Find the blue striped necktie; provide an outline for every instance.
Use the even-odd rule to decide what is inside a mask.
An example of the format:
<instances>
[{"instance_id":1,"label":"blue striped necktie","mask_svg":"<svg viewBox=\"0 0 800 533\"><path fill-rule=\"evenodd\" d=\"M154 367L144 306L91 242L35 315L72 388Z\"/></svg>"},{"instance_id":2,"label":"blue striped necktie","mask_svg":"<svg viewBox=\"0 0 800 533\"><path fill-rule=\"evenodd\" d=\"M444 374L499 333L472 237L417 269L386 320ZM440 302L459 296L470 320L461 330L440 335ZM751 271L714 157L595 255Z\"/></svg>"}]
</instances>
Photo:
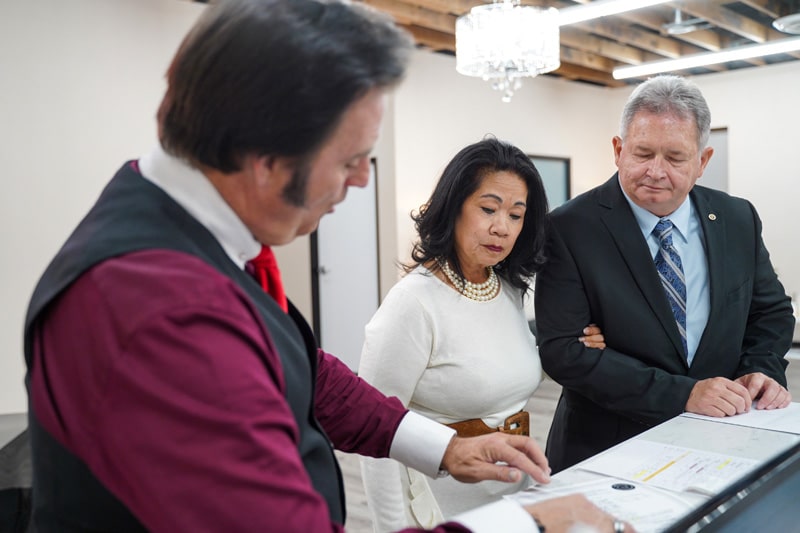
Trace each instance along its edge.
<instances>
[{"instance_id":1,"label":"blue striped necktie","mask_svg":"<svg viewBox=\"0 0 800 533\"><path fill-rule=\"evenodd\" d=\"M684 351L684 355L688 355L686 336L686 287L681 258L673 245L672 234L674 227L672 222L668 219L661 219L655 227L653 233L659 240L659 250L655 257L654 262L657 269L680 333Z\"/></svg>"}]
</instances>

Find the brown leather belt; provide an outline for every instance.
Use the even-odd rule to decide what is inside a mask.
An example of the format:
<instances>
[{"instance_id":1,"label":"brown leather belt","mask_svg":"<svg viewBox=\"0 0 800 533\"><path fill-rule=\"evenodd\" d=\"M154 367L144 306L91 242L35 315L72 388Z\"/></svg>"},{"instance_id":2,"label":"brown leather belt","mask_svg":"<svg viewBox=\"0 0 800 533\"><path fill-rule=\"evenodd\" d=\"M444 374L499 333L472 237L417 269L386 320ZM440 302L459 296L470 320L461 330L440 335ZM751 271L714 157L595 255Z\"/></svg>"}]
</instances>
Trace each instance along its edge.
<instances>
[{"instance_id":1,"label":"brown leather belt","mask_svg":"<svg viewBox=\"0 0 800 533\"><path fill-rule=\"evenodd\" d=\"M529 436L530 434L530 419L528 411L521 411L506 418L502 426L498 427L490 427L484 423L482 419L478 418L447 424L451 428L455 429L459 437L472 437L497 432Z\"/></svg>"}]
</instances>

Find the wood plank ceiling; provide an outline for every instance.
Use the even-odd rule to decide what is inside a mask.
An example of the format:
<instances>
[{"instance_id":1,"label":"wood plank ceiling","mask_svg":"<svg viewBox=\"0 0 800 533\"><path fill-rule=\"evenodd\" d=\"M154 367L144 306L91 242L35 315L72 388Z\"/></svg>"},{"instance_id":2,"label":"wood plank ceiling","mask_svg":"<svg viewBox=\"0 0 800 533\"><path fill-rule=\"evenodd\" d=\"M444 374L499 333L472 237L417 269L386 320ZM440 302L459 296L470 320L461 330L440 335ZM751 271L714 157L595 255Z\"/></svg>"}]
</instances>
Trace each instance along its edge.
<instances>
[{"instance_id":1,"label":"wood plank ceiling","mask_svg":"<svg viewBox=\"0 0 800 533\"><path fill-rule=\"evenodd\" d=\"M800 12L800 2L793 0L683 0L640 9L626 13L562 27L560 34L560 68L547 75L604 86L615 87L642 81L638 79L620 81L613 78L611 72L616 66L633 65L663 59L794 37L773 28L772 23L776 18ZM418 46L438 53L455 54L455 20L475 6L492 2L477 0L357 0L389 14L415 37ZM763 65L800 59L800 51L676 72L687 76L743 68L756 68ZM567 1L522 0L522 4L561 8L580 3L585 4L589 0ZM677 9L684 24L675 27L685 31L670 33L666 30L676 19Z\"/></svg>"}]
</instances>

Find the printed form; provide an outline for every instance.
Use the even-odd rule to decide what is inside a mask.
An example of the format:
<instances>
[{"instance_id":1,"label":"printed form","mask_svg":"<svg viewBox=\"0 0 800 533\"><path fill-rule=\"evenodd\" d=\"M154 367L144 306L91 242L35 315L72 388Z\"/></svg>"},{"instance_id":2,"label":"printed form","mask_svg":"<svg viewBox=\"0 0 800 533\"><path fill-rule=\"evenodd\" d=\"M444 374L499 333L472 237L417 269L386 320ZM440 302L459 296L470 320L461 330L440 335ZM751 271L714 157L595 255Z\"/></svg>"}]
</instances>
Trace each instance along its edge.
<instances>
[{"instance_id":1,"label":"printed form","mask_svg":"<svg viewBox=\"0 0 800 533\"><path fill-rule=\"evenodd\" d=\"M654 435L655 439L635 438L622 443L555 476L548 485L536 484L527 489L505 497L524 505L579 492L607 513L632 523L639 533L660 533L702 502L744 476L763 462L765 456L771 456L796 442L800 433L800 403L792 403L785 409L766 411L753 409L745 414L722 418L716 418L684 413ZM716 451L704 451L682 445L688 432ZM750 433L731 435L735 425L753 428ZM696 427L702 421L721 423L725 426ZM733 453L720 453L728 448Z\"/></svg>"},{"instance_id":2,"label":"printed form","mask_svg":"<svg viewBox=\"0 0 800 533\"><path fill-rule=\"evenodd\" d=\"M639 439L634 439L624 443L581 464L581 468L603 474L633 481L677 492L691 491L711 495L740 478L760 463L756 460L704 451L678 446Z\"/></svg>"},{"instance_id":3,"label":"printed form","mask_svg":"<svg viewBox=\"0 0 800 533\"><path fill-rule=\"evenodd\" d=\"M697 504L690 501L685 501L677 494L639 484L611 478L604 478L557 488L546 485L539 485L533 488L504 497L515 501L521 505L526 505L569 494L580 493L610 515L630 523L636 528L637 533L657 533L669 527L679 517L689 512ZM556 477L551 484L555 483Z\"/></svg>"},{"instance_id":4,"label":"printed form","mask_svg":"<svg viewBox=\"0 0 800 533\"><path fill-rule=\"evenodd\" d=\"M759 464L758 460L703 451L685 447L634 438L581 463L577 468L590 476L582 480L577 471L570 472L569 482L560 480L557 475L549 485L539 485L506 497L523 505L573 493L580 493L609 514L631 523L639 533L658 533L668 528L677 518L686 514L703 500L738 479ZM599 474L610 477L596 479L591 474Z\"/></svg>"}]
</instances>

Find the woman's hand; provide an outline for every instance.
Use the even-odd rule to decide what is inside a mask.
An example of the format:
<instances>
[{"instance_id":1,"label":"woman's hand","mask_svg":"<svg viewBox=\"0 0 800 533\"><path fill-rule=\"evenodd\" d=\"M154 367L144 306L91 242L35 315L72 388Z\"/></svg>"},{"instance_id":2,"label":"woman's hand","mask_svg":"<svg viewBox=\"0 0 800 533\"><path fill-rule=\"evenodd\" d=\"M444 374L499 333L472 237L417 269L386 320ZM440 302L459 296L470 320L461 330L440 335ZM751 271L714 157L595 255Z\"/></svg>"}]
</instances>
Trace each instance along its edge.
<instances>
[{"instance_id":1,"label":"woman's hand","mask_svg":"<svg viewBox=\"0 0 800 533\"><path fill-rule=\"evenodd\" d=\"M585 328L583 330L583 336L579 337L578 340L583 343L586 347L591 348L604 349L606 346L603 334L598 326L594 324L590 324Z\"/></svg>"}]
</instances>

